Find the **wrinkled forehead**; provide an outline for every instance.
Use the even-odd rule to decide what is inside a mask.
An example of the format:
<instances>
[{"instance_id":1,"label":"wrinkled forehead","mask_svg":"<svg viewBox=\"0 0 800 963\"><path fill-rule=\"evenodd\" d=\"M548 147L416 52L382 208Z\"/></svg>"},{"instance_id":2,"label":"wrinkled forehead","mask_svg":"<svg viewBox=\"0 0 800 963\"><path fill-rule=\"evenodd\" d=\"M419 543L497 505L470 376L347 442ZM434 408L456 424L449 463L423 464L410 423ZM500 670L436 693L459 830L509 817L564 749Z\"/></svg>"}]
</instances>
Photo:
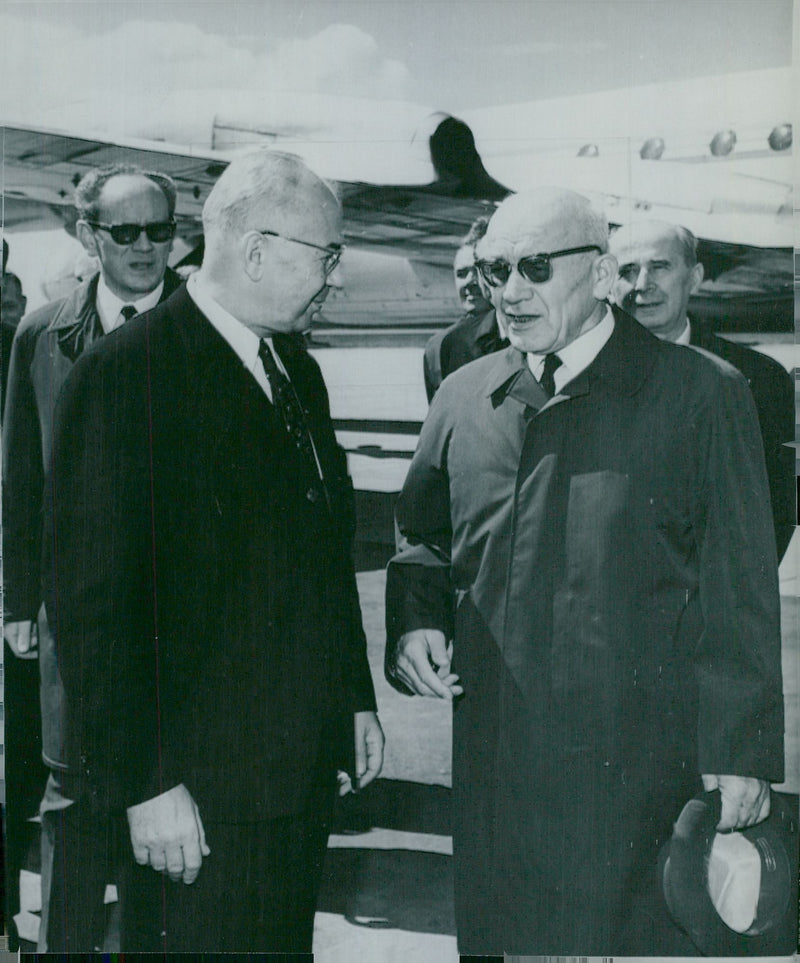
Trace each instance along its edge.
<instances>
[{"instance_id":1,"label":"wrinkled forehead","mask_svg":"<svg viewBox=\"0 0 800 963\"><path fill-rule=\"evenodd\" d=\"M645 263L655 260L666 260L677 263L683 263L684 259L677 237L674 232L667 229L646 227L645 226L629 228L623 226L612 234L609 243L610 250L617 258L620 264L629 263Z\"/></svg>"},{"instance_id":2,"label":"wrinkled forehead","mask_svg":"<svg viewBox=\"0 0 800 963\"><path fill-rule=\"evenodd\" d=\"M326 186L315 178L299 186L293 198L287 203L275 208L265 201L260 219L271 228L285 234L323 245L341 243L342 214L338 200Z\"/></svg>"},{"instance_id":3,"label":"wrinkled forehead","mask_svg":"<svg viewBox=\"0 0 800 963\"><path fill-rule=\"evenodd\" d=\"M139 217L148 217L154 214L166 217L168 210L167 200L161 189L152 181L141 175L120 175L113 177L104 185L99 198L98 206L102 216L127 217L135 221Z\"/></svg>"},{"instance_id":4,"label":"wrinkled forehead","mask_svg":"<svg viewBox=\"0 0 800 963\"><path fill-rule=\"evenodd\" d=\"M482 256L514 253L517 257L540 253L546 253L585 243L579 227L556 204L531 202L498 209L490 222L487 232L478 249Z\"/></svg>"},{"instance_id":5,"label":"wrinkled forehead","mask_svg":"<svg viewBox=\"0 0 800 963\"><path fill-rule=\"evenodd\" d=\"M456 253L454 260L454 270L457 271L463 268L472 266L474 262L474 251L472 245L466 245L459 248Z\"/></svg>"}]
</instances>

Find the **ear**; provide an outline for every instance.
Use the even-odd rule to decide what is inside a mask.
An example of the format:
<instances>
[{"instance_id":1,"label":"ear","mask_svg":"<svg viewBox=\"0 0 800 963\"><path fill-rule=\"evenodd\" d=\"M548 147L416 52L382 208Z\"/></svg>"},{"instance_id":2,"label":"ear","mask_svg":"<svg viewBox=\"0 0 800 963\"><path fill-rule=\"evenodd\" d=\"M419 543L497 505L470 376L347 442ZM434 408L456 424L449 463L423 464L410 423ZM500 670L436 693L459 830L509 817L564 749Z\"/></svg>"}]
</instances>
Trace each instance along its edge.
<instances>
[{"instance_id":1,"label":"ear","mask_svg":"<svg viewBox=\"0 0 800 963\"><path fill-rule=\"evenodd\" d=\"M704 276L704 266L699 262L694 265L691 271L691 277L689 294L693 294L697 291L703 280Z\"/></svg>"},{"instance_id":2,"label":"ear","mask_svg":"<svg viewBox=\"0 0 800 963\"><path fill-rule=\"evenodd\" d=\"M265 265L265 244L269 240L257 232L253 231L244 236L243 243L244 271L252 282L259 282L263 276Z\"/></svg>"},{"instance_id":3,"label":"ear","mask_svg":"<svg viewBox=\"0 0 800 963\"><path fill-rule=\"evenodd\" d=\"M85 220L81 219L76 222L76 236L83 246L87 253L91 256L99 258L100 254L99 248L95 234L89 225Z\"/></svg>"},{"instance_id":4,"label":"ear","mask_svg":"<svg viewBox=\"0 0 800 963\"><path fill-rule=\"evenodd\" d=\"M600 301L606 300L609 296L617 277L618 269L618 263L615 257L608 252L597 257L593 266L594 278L593 296Z\"/></svg>"}]
</instances>

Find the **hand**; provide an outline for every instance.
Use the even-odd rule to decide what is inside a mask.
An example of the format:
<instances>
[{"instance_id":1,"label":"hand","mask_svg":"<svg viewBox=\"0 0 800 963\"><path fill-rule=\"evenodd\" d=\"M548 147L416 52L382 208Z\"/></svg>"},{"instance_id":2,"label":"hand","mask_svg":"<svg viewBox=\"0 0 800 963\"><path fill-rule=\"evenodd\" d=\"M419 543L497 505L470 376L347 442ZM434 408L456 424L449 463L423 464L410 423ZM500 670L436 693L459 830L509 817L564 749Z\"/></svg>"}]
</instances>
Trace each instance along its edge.
<instances>
[{"instance_id":1,"label":"hand","mask_svg":"<svg viewBox=\"0 0 800 963\"><path fill-rule=\"evenodd\" d=\"M10 622L4 623L3 634L5 639L15 656L29 660L38 658L38 629L36 623L30 620Z\"/></svg>"},{"instance_id":2,"label":"hand","mask_svg":"<svg viewBox=\"0 0 800 963\"><path fill-rule=\"evenodd\" d=\"M203 825L197 806L185 786L180 784L168 791L144 802L128 808L127 813L134 856L139 865L149 865L158 872L166 872L173 881L181 880L188 885L195 881L202 865L202 858L210 855L210 850L206 843Z\"/></svg>"},{"instance_id":3,"label":"hand","mask_svg":"<svg viewBox=\"0 0 800 963\"><path fill-rule=\"evenodd\" d=\"M768 817L770 810L770 787L768 782L756 778L731 775L713 775L705 774L701 776L705 791L720 790L722 806L720 820L716 827L718 831L737 830L757 824Z\"/></svg>"},{"instance_id":4,"label":"hand","mask_svg":"<svg viewBox=\"0 0 800 963\"><path fill-rule=\"evenodd\" d=\"M394 676L416 694L450 699L463 693L463 688L458 684L458 676L451 673L450 669L453 647L446 645L444 633L434 629L418 629L405 634L398 640L394 662Z\"/></svg>"},{"instance_id":5,"label":"hand","mask_svg":"<svg viewBox=\"0 0 800 963\"><path fill-rule=\"evenodd\" d=\"M339 773L339 795L343 796L349 792L358 792L378 776L382 768L385 737L376 713L369 711L354 714L355 742L355 759L356 777L353 781L346 773Z\"/></svg>"}]
</instances>

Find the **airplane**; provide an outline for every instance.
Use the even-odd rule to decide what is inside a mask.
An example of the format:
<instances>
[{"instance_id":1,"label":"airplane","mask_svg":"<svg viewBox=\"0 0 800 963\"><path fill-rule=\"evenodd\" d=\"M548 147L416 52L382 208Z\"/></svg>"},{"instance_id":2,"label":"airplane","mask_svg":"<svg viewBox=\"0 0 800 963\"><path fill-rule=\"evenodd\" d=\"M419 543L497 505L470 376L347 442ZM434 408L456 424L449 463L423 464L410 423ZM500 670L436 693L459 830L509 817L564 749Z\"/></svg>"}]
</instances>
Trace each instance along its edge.
<instances>
[{"instance_id":1,"label":"airplane","mask_svg":"<svg viewBox=\"0 0 800 963\"><path fill-rule=\"evenodd\" d=\"M176 260L197 263L201 242L200 211L211 186L233 156L258 144L295 152L335 185L343 204L346 253L341 264L346 286L332 293L310 342L330 386L333 416L358 489L371 494L398 492L427 409L421 374L421 348L434 329L456 321L459 311L452 288L452 257L471 222L512 192L543 184L560 184L583 192L604 206L613 224L645 216L680 222L696 232L706 277L690 308L693 314L743 338L790 340L793 322L792 70L781 67L466 111L461 118L416 104L290 93L173 92L158 105L133 95L126 103L119 129L91 130L92 105L86 105L86 132L78 134L1 119L3 151L3 226L12 233L56 226L75 231L71 189L89 168L120 160L168 172L178 184ZM392 527L388 515L378 527Z\"/></svg>"}]
</instances>

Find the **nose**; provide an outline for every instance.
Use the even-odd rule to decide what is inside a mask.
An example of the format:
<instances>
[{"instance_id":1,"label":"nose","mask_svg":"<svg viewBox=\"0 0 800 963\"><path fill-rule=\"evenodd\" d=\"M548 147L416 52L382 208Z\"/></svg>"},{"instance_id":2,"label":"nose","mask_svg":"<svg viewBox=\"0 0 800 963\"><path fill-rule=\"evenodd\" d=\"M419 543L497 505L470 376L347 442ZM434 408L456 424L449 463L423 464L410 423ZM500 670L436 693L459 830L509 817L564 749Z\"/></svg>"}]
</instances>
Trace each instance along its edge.
<instances>
[{"instance_id":1,"label":"nose","mask_svg":"<svg viewBox=\"0 0 800 963\"><path fill-rule=\"evenodd\" d=\"M341 270L341 266L337 265L326 278L326 287L341 290L343 286L343 280Z\"/></svg>"},{"instance_id":2,"label":"nose","mask_svg":"<svg viewBox=\"0 0 800 963\"><path fill-rule=\"evenodd\" d=\"M511 304L518 303L529 299L532 294L532 285L514 268L512 270L503 292L503 300Z\"/></svg>"},{"instance_id":3,"label":"nose","mask_svg":"<svg viewBox=\"0 0 800 963\"><path fill-rule=\"evenodd\" d=\"M635 291L642 291L650 286L650 277L646 266L642 265L639 269L634 287Z\"/></svg>"},{"instance_id":4,"label":"nose","mask_svg":"<svg viewBox=\"0 0 800 963\"><path fill-rule=\"evenodd\" d=\"M144 229L142 229L139 234L136 240L132 246L137 250L142 251L148 251L153 249L153 244Z\"/></svg>"}]
</instances>

